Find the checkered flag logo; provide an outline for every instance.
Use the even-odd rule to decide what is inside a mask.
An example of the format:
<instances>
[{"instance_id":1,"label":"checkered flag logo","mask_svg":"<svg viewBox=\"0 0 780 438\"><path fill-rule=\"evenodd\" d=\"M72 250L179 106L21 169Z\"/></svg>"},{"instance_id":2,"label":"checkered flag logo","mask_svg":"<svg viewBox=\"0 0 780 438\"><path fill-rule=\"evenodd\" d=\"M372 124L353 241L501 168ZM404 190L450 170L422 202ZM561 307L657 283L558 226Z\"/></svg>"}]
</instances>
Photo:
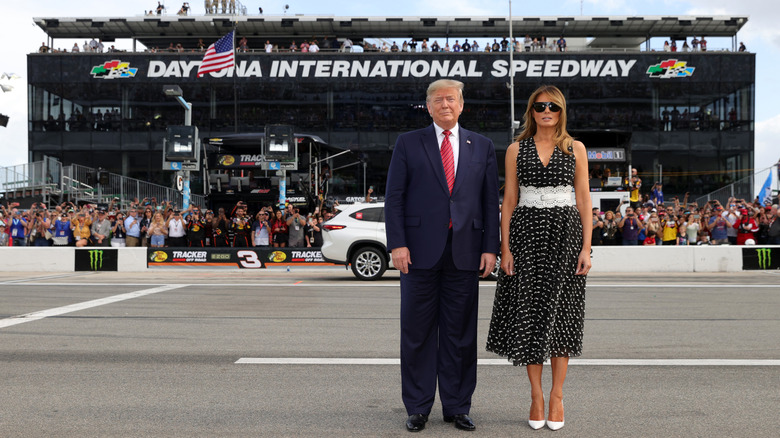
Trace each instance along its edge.
<instances>
[{"instance_id":1,"label":"checkered flag logo","mask_svg":"<svg viewBox=\"0 0 780 438\"><path fill-rule=\"evenodd\" d=\"M679 61L675 59L670 59L649 67L646 73L651 77L665 79L672 78L689 77L693 75L695 67L688 67L686 61Z\"/></svg>"},{"instance_id":2,"label":"checkered flag logo","mask_svg":"<svg viewBox=\"0 0 780 438\"><path fill-rule=\"evenodd\" d=\"M137 74L138 68L130 67L129 62L124 62L120 60L112 60L100 65L94 66L91 71L91 75L95 78L109 79L124 78L132 78Z\"/></svg>"}]
</instances>

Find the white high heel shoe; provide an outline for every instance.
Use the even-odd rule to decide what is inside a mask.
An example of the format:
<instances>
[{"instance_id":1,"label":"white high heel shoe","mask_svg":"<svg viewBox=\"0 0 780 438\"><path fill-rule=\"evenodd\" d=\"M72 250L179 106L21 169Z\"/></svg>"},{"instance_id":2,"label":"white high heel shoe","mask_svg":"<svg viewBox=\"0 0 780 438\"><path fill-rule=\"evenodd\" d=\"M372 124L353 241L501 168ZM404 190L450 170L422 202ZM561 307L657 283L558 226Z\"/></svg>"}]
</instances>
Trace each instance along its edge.
<instances>
[{"instance_id":1,"label":"white high heel shoe","mask_svg":"<svg viewBox=\"0 0 780 438\"><path fill-rule=\"evenodd\" d=\"M564 421L558 422L551 421L547 420L546 424L549 429L553 431L559 430L564 427ZM563 403L562 406L563 408Z\"/></svg>"},{"instance_id":2,"label":"white high heel shoe","mask_svg":"<svg viewBox=\"0 0 780 438\"><path fill-rule=\"evenodd\" d=\"M550 430L555 431L560 429L564 427L564 421L559 422L555 422L547 420L547 426Z\"/></svg>"},{"instance_id":3,"label":"white high heel shoe","mask_svg":"<svg viewBox=\"0 0 780 438\"><path fill-rule=\"evenodd\" d=\"M545 419L541 420L531 420L529 415L528 426L534 430L538 430L544 427L546 423Z\"/></svg>"}]
</instances>

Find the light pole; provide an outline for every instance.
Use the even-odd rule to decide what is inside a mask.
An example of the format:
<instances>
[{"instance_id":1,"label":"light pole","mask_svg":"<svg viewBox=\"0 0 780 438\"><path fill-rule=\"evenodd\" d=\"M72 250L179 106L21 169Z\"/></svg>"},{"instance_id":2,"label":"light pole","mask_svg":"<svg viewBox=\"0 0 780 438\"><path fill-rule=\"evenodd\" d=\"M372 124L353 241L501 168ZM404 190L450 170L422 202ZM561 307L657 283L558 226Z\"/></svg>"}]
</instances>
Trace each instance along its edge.
<instances>
[{"instance_id":1,"label":"light pole","mask_svg":"<svg viewBox=\"0 0 780 438\"><path fill-rule=\"evenodd\" d=\"M184 126L191 126L192 114L192 104L183 99L181 87L177 85L165 85L162 90L166 96L173 97L185 110ZM190 178L190 170L184 168L184 163L182 163L182 169L178 171L182 178L182 210L187 210L189 207L191 195ZM197 148L197 138L194 138L192 147ZM200 151L196 150L192 151L196 154Z\"/></svg>"},{"instance_id":2,"label":"light pole","mask_svg":"<svg viewBox=\"0 0 780 438\"><path fill-rule=\"evenodd\" d=\"M513 55L514 51L513 34L512 9L512 2L509 0L509 28L510 50L510 65L509 69L510 81L509 85L510 93L510 144L513 140L515 130L519 127L519 123L515 119L515 108L514 85L514 74L515 76L514 68Z\"/></svg>"},{"instance_id":3,"label":"light pole","mask_svg":"<svg viewBox=\"0 0 780 438\"><path fill-rule=\"evenodd\" d=\"M166 96L173 97L178 101L185 110L185 115L184 126L191 126L192 104L186 101L182 96L182 91L180 86L176 85L166 85L163 87L163 91Z\"/></svg>"}]
</instances>

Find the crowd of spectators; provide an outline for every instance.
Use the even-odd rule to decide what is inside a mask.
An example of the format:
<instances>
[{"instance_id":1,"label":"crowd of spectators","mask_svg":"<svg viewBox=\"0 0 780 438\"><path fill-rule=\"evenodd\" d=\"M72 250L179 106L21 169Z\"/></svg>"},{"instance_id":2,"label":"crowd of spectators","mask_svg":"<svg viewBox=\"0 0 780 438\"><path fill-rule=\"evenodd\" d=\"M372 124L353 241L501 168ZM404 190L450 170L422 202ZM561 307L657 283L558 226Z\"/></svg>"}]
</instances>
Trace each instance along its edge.
<instances>
[{"instance_id":1,"label":"crowd of spectators","mask_svg":"<svg viewBox=\"0 0 780 438\"><path fill-rule=\"evenodd\" d=\"M22 246L205 247L320 247L322 243L322 223L333 217L333 213L321 205L308 214L288 203L282 210L267 205L252 213L245 202L238 202L230 211L220 208L214 211L194 206L182 211L168 202L158 203L156 199L133 200L127 208L120 208L117 197L108 206L99 207L95 204L76 205L66 202L49 209L42 203L34 203L26 210L20 209L18 204L0 205L0 246ZM603 211L594 207L592 245L743 245L780 244L780 197L773 199L773 205L761 205L757 198L752 201L730 198L725 206L716 200L701 206L694 202L689 203L687 194L682 201L675 197L669 202L665 200L660 184L656 183L649 194L644 195L641 201L624 201L615 210ZM372 200L370 190L365 201Z\"/></svg>"},{"instance_id":2,"label":"crowd of spectators","mask_svg":"<svg viewBox=\"0 0 780 438\"><path fill-rule=\"evenodd\" d=\"M524 40L520 42L515 37L510 40L505 37L499 42L496 38L492 43L486 42L482 47L476 39L465 39L462 44L457 38L451 47L448 41L443 46L436 40L430 43L427 39L415 39L405 40L399 45L397 41L384 42L380 45L366 41L361 44L355 43L350 39L328 41L327 36L321 43L316 39L308 40L298 44L293 40L286 46L282 44L271 44L268 40L264 48L266 52L306 52L315 53L320 50L329 51L352 52L357 46L364 52L407 53L448 52L458 53L475 52L507 52L513 50L517 52L557 51L561 52L566 51L567 44L565 38L553 39L548 44L547 37L532 38L527 35ZM316 50L312 50L312 45L316 46Z\"/></svg>"},{"instance_id":3,"label":"crowd of spectators","mask_svg":"<svg viewBox=\"0 0 780 438\"><path fill-rule=\"evenodd\" d=\"M730 198L724 206L717 200L711 201L702 206L694 202L688 203L688 195L681 201L676 197L665 203L660 183L656 183L650 196L645 196L642 202L623 201L615 211L600 212L598 208L593 208L593 222L592 245L743 245L780 244L780 214L778 210L779 197L775 199L773 205L761 205L757 198L751 202L741 199ZM622 214L621 211L624 204L628 204Z\"/></svg>"},{"instance_id":4,"label":"crowd of spectators","mask_svg":"<svg viewBox=\"0 0 780 438\"><path fill-rule=\"evenodd\" d=\"M321 51L328 52L352 52L359 46L363 52L374 53L413 53L446 52L456 53L493 52L566 52L568 47L566 39L562 36L558 38L537 37L525 36L526 37L494 39L492 43L486 41L483 46L475 39L465 39L462 43L457 38L452 45L446 40L442 46L437 40L430 42L426 39L416 39L404 40L400 45L395 41L378 44L367 41L360 43L354 42L349 38L329 39L325 36L321 41L317 38L308 39L298 42L292 40L288 43L272 43L268 40L261 46L251 50L247 38L243 36L236 44L236 49L241 52L262 51L267 53L286 52L316 53ZM707 40L703 36L700 40L694 36L689 46L686 38L679 49L676 39L664 41L663 50L669 52L707 52ZM206 50L207 45L200 38L195 46L171 42L167 48L150 47L144 50L151 53L170 53L201 52ZM80 46L76 42L69 52L75 53L82 52L121 52L112 45L107 50L100 40L93 39ZM38 53L67 53L68 49L53 49L42 43ZM189 5L185 2L178 14L186 15ZM743 53L747 50L744 43L740 43L738 51ZM151 9L148 14L153 14Z\"/></svg>"},{"instance_id":5,"label":"crowd of spectators","mask_svg":"<svg viewBox=\"0 0 780 438\"><path fill-rule=\"evenodd\" d=\"M50 209L39 201L23 211L18 204L0 205L0 246L35 246L174 247L320 247L322 243L322 223L334 215L323 206L316 207L313 212L306 214L288 203L284 209L275 209L271 206L263 206L258 212L250 212L246 203L238 202L229 212L222 208L214 211L194 206L182 211L168 202L159 202L155 199L134 200L126 209L119 206L120 199L116 198L106 206L99 207L95 204L76 205L67 201Z\"/></svg>"},{"instance_id":6,"label":"crowd of spectators","mask_svg":"<svg viewBox=\"0 0 780 438\"><path fill-rule=\"evenodd\" d=\"M236 0L204 0L204 5L206 14L236 14ZM260 14L262 14L262 10L260 7Z\"/></svg>"},{"instance_id":7,"label":"crowd of spectators","mask_svg":"<svg viewBox=\"0 0 780 438\"><path fill-rule=\"evenodd\" d=\"M694 36L689 46L687 38L682 39L682 44L679 51L686 52L699 52L697 51L706 52L707 50L707 41L703 35L700 40L695 36ZM671 42L668 40L664 42L663 51L668 52L678 52L678 47L677 40L671 38ZM739 51L745 51L741 48L745 46L743 44Z\"/></svg>"},{"instance_id":8,"label":"crowd of spectators","mask_svg":"<svg viewBox=\"0 0 780 438\"><path fill-rule=\"evenodd\" d=\"M106 48L101 39L92 38L90 41L85 41L80 47L78 43L74 43L70 50L71 53L107 53L124 52L123 50L119 50L113 45ZM58 48L50 48L44 41L38 49L38 53L68 53L68 49Z\"/></svg>"},{"instance_id":9,"label":"crowd of spectators","mask_svg":"<svg viewBox=\"0 0 780 438\"><path fill-rule=\"evenodd\" d=\"M678 45L678 40L673 39L664 41L663 51L668 52L707 52L707 41L704 35L699 39L695 36L691 39L690 46L687 38L682 38L682 44ZM740 42L738 49L739 52L746 52L747 48L743 42Z\"/></svg>"}]
</instances>

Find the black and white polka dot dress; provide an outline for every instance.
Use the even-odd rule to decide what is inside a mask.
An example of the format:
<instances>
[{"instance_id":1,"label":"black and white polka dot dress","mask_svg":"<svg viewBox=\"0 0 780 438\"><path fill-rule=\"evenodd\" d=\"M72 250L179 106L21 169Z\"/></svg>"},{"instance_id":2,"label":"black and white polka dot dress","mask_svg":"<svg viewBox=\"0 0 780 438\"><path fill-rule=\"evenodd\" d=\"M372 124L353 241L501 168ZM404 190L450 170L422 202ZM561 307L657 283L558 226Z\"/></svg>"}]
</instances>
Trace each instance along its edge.
<instances>
[{"instance_id":1,"label":"black and white polka dot dress","mask_svg":"<svg viewBox=\"0 0 780 438\"><path fill-rule=\"evenodd\" d=\"M581 355L582 347L586 277L574 275L579 254L582 248L582 226L579 213L572 201L572 190L575 168L574 154L565 154L556 147L546 168L540 161L533 138L520 141L517 159L517 170L520 198L510 221L509 246L514 259L515 276L508 276L501 272L499 276L487 342L487 350L506 357L515 365L541 364L551 357L573 357Z\"/></svg>"}]
</instances>

